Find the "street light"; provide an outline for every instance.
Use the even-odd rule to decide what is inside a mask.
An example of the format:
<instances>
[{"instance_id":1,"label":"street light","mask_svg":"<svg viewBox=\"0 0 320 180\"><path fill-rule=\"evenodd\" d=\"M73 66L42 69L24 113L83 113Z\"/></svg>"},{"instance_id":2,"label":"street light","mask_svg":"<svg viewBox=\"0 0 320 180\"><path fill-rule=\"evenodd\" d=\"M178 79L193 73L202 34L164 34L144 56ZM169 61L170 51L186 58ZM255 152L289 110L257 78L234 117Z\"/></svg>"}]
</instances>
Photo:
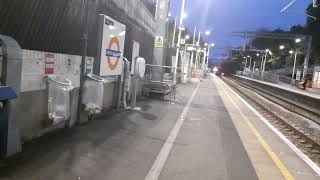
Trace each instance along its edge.
<instances>
[{"instance_id":1,"label":"street light","mask_svg":"<svg viewBox=\"0 0 320 180\"><path fill-rule=\"evenodd\" d=\"M294 61L292 74L291 83L293 86L295 84L294 77L296 69L297 55L298 57L299 51L296 50L296 51L291 50L289 53L292 55L294 52Z\"/></svg>"},{"instance_id":2,"label":"street light","mask_svg":"<svg viewBox=\"0 0 320 180\"><path fill-rule=\"evenodd\" d=\"M299 38L295 39L296 44L297 43L300 43L302 40Z\"/></svg>"},{"instance_id":3,"label":"street light","mask_svg":"<svg viewBox=\"0 0 320 180\"><path fill-rule=\"evenodd\" d=\"M284 45L280 45L279 48L281 50L282 50L286 47Z\"/></svg>"},{"instance_id":4,"label":"street light","mask_svg":"<svg viewBox=\"0 0 320 180\"><path fill-rule=\"evenodd\" d=\"M260 55L261 54L257 53L256 56L259 57Z\"/></svg>"},{"instance_id":5,"label":"street light","mask_svg":"<svg viewBox=\"0 0 320 180\"><path fill-rule=\"evenodd\" d=\"M200 46L201 33L203 33L202 31L199 31L198 39L197 46ZM204 34L208 36L209 34L210 36L210 31L208 30L207 29L204 33L206 33ZM199 53L197 53L196 56L196 61L201 58L199 58ZM202 64L201 65L202 67L201 68L205 67L204 66L205 61L204 63L205 59L204 57Z\"/></svg>"},{"instance_id":6,"label":"street light","mask_svg":"<svg viewBox=\"0 0 320 180\"><path fill-rule=\"evenodd\" d=\"M186 19L188 15L186 14L188 13L184 12L182 14L182 19Z\"/></svg>"},{"instance_id":7,"label":"street light","mask_svg":"<svg viewBox=\"0 0 320 180\"><path fill-rule=\"evenodd\" d=\"M186 35L185 38L187 40L191 39L190 38L190 35Z\"/></svg>"},{"instance_id":8,"label":"street light","mask_svg":"<svg viewBox=\"0 0 320 180\"><path fill-rule=\"evenodd\" d=\"M180 25L182 26L179 26L179 30L184 31L186 30L184 29L186 29L184 25Z\"/></svg>"},{"instance_id":9,"label":"street light","mask_svg":"<svg viewBox=\"0 0 320 180\"><path fill-rule=\"evenodd\" d=\"M208 64L209 63L210 49L213 48L214 48L215 44L214 43L210 43L208 46L208 50L207 57L206 61L208 61L206 63Z\"/></svg>"},{"instance_id":10,"label":"street light","mask_svg":"<svg viewBox=\"0 0 320 180\"><path fill-rule=\"evenodd\" d=\"M174 85L176 82L177 66L177 65L179 58L180 47L182 31L181 27L183 26L183 21L186 16L186 14L184 10L185 6L185 0L182 0L181 10L179 25L179 29L177 45L175 60L174 65L174 75L173 80L174 78Z\"/></svg>"},{"instance_id":11,"label":"street light","mask_svg":"<svg viewBox=\"0 0 320 180\"><path fill-rule=\"evenodd\" d=\"M204 46L208 46L208 43L205 43Z\"/></svg>"},{"instance_id":12,"label":"street light","mask_svg":"<svg viewBox=\"0 0 320 180\"><path fill-rule=\"evenodd\" d=\"M291 80L291 84L294 85L295 84L294 80L295 70L296 72L296 67L297 57L299 53L300 52L296 50L294 51L295 50L290 50L289 52L291 55L294 54L294 62L293 67ZM283 50L285 48L280 49L282 48L279 49ZM297 43L297 38L296 41Z\"/></svg>"}]
</instances>

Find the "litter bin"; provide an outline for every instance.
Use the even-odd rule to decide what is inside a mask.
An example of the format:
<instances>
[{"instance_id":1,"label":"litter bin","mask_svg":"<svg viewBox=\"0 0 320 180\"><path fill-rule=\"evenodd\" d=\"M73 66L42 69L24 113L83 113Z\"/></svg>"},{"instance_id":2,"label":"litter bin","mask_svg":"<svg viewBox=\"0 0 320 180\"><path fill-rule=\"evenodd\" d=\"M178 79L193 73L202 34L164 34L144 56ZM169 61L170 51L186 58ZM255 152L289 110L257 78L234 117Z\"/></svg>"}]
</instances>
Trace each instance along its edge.
<instances>
[{"instance_id":1,"label":"litter bin","mask_svg":"<svg viewBox=\"0 0 320 180\"><path fill-rule=\"evenodd\" d=\"M84 112L85 110L89 115L93 115L100 114L102 110L103 105L104 85L104 79L96 75L92 74L87 74L86 77L86 79L84 83L82 98L82 104L84 108Z\"/></svg>"},{"instance_id":2,"label":"litter bin","mask_svg":"<svg viewBox=\"0 0 320 180\"><path fill-rule=\"evenodd\" d=\"M70 91L74 89L73 88L71 81L60 76L55 75L52 75L48 76L48 113L49 119L53 121L53 125L59 124L60 123L70 118Z\"/></svg>"}]
</instances>

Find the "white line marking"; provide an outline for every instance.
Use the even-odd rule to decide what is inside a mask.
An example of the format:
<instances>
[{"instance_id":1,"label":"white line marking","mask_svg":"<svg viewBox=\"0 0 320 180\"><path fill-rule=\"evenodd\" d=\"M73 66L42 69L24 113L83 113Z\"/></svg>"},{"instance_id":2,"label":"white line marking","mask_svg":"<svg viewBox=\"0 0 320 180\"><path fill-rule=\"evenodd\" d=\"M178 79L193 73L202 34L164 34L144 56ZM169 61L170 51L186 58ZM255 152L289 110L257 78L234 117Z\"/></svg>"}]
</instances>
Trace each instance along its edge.
<instances>
[{"instance_id":1,"label":"white line marking","mask_svg":"<svg viewBox=\"0 0 320 180\"><path fill-rule=\"evenodd\" d=\"M192 102L200 86L199 82L195 90L192 95L189 99L187 103L179 117L174 127L171 131L166 141L154 162L152 167L145 178L145 180L158 180L159 177L168 158L177 136L180 130Z\"/></svg>"},{"instance_id":2,"label":"white line marking","mask_svg":"<svg viewBox=\"0 0 320 180\"><path fill-rule=\"evenodd\" d=\"M226 84L221 80L220 80L233 94L237 97L251 110L264 122L267 126L285 142L291 149L293 151L307 164L320 176L320 167L316 164L307 156L300 150L289 140L279 131L272 125L257 111L246 101L232 89Z\"/></svg>"}]
</instances>

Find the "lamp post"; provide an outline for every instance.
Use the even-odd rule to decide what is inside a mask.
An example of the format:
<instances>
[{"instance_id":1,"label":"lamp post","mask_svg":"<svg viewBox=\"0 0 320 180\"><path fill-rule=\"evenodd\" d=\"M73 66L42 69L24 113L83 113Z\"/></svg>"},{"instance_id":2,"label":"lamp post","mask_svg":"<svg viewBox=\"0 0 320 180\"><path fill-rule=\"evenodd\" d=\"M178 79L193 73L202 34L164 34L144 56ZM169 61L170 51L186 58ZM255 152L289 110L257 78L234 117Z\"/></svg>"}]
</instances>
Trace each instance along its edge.
<instances>
[{"instance_id":1,"label":"lamp post","mask_svg":"<svg viewBox=\"0 0 320 180\"><path fill-rule=\"evenodd\" d=\"M250 56L248 56L249 60L249 71L251 71L252 57Z\"/></svg>"},{"instance_id":2,"label":"lamp post","mask_svg":"<svg viewBox=\"0 0 320 180\"><path fill-rule=\"evenodd\" d=\"M208 51L207 55L206 64L210 63L209 62L210 50L212 48L214 48L215 44L214 43L210 43L208 47Z\"/></svg>"},{"instance_id":3,"label":"lamp post","mask_svg":"<svg viewBox=\"0 0 320 180\"><path fill-rule=\"evenodd\" d=\"M296 50L294 51L295 50L290 50L289 52L291 55L294 54L294 62L293 66L292 75L291 84L294 85L295 84L294 75L295 77L296 66L297 58L300 53L300 52Z\"/></svg>"},{"instance_id":4,"label":"lamp post","mask_svg":"<svg viewBox=\"0 0 320 180\"><path fill-rule=\"evenodd\" d=\"M174 30L172 42L172 47L175 47L176 31L177 17L175 17Z\"/></svg>"},{"instance_id":5,"label":"lamp post","mask_svg":"<svg viewBox=\"0 0 320 180\"><path fill-rule=\"evenodd\" d=\"M181 39L182 31L183 21L185 17L186 16L184 11L185 5L185 0L182 0L181 12L180 16L179 29L178 39L176 53L174 65L175 69L174 76L174 83L176 82L177 66L179 58L179 54L180 48Z\"/></svg>"},{"instance_id":6,"label":"lamp post","mask_svg":"<svg viewBox=\"0 0 320 180\"><path fill-rule=\"evenodd\" d=\"M198 36L197 46L200 47L200 44L201 34L204 32L200 31L199 31ZM196 55L196 60L197 62L201 58L199 57L200 55L199 51ZM207 30L203 33L205 33L205 35L209 36L211 32L208 30ZM200 64L198 63L200 62L196 63L196 64ZM200 68L202 68L201 66Z\"/></svg>"},{"instance_id":7,"label":"lamp post","mask_svg":"<svg viewBox=\"0 0 320 180\"><path fill-rule=\"evenodd\" d=\"M245 64L244 71L246 70L248 61L246 56L245 58L244 56L245 60Z\"/></svg>"},{"instance_id":8,"label":"lamp post","mask_svg":"<svg viewBox=\"0 0 320 180\"><path fill-rule=\"evenodd\" d=\"M265 70L267 59L268 54L272 55L272 52L268 49L266 49L265 52L263 63L262 72L262 76L261 74L262 81L263 79Z\"/></svg>"}]
</instances>

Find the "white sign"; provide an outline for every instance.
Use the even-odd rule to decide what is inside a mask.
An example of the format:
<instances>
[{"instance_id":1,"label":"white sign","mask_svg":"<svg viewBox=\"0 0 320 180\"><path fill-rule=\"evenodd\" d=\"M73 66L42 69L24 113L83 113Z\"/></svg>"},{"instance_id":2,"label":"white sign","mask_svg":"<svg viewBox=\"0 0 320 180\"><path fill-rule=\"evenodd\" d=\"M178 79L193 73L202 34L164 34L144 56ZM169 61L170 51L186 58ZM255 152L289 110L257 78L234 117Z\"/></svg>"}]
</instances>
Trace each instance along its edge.
<instances>
[{"instance_id":1,"label":"white sign","mask_svg":"<svg viewBox=\"0 0 320 180\"><path fill-rule=\"evenodd\" d=\"M131 74L134 74L134 68L132 67L135 67L135 62L137 57L139 57L140 47L140 43L136 41L133 41L133 47L132 54L131 69Z\"/></svg>"},{"instance_id":2,"label":"white sign","mask_svg":"<svg viewBox=\"0 0 320 180\"><path fill-rule=\"evenodd\" d=\"M186 44L186 40L185 39L181 39L180 45L181 44L183 45Z\"/></svg>"},{"instance_id":3,"label":"white sign","mask_svg":"<svg viewBox=\"0 0 320 180\"><path fill-rule=\"evenodd\" d=\"M195 48L191 46L187 46L187 51L195 51L196 49Z\"/></svg>"},{"instance_id":4,"label":"white sign","mask_svg":"<svg viewBox=\"0 0 320 180\"><path fill-rule=\"evenodd\" d=\"M122 57L123 59L123 54L125 39L126 30L126 26L105 15L101 15L105 17L104 18L103 32L102 39L101 60L100 65L100 76L117 75L121 75L122 68L123 62Z\"/></svg>"},{"instance_id":5,"label":"white sign","mask_svg":"<svg viewBox=\"0 0 320 180\"><path fill-rule=\"evenodd\" d=\"M297 80L299 81L301 78L301 71L299 70L297 70L296 79Z\"/></svg>"}]
</instances>

